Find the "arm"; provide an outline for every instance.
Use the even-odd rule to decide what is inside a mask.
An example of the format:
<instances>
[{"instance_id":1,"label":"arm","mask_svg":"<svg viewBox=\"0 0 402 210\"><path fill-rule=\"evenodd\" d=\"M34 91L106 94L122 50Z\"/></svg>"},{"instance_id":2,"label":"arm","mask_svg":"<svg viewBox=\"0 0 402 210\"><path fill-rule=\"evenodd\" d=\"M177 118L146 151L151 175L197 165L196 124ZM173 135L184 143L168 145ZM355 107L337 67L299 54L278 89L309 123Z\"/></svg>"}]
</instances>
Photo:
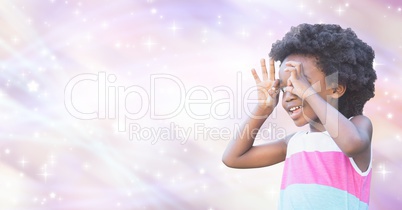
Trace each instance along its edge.
<instances>
[{"instance_id":1,"label":"arm","mask_svg":"<svg viewBox=\"0 0 402 210\"><path fill-rule=\"evenodd\" d=\"M243 126L238 136L230 142L223 156L222 160L226 166L237 168L251 168L267 166L275 164L284 160L286 156L286 139L277 140L263 145L253 146L254 141L259 129L278 103L278 95L279 85L279 81L274 79L275 72L274 65L274 61L270 59L270 74L268 75L265 64L265 60L261 60L263 78L262 82L253 68L252 72L258 89L258 100L259 102L257 107L254 111L252 116L250 116Z\"/></svg>"},{"instance_id":2,"label":"arm","mask_svg":"<svg viewBox=\"0 0 402 210\"><path fill-rule=\"evenodd\" d=\"M348 119L336 109L330 105L322 98L317 94L313 94L305 99L310 105L321 121L322 121L325 128L343 153L349 157L352 157L361 171L366 171L370 165L371 155L371 149L372 127L371 121L365 116L361 115L353 117L351 120Z\"/></svg>"},{"instance_id":3,"label":"arm","mask_svg":"<svg viewBox=\"0 0 402 210\"><path fill-rule=\"evenodd\" d=\"M362 156L369 157L372 132L372 125L370 120L366 117L361 115L355 117L350 120L348 119L333 106L329 104L326 100L319 95L314 87L309 84L303 73L302 63L291 61L286 63L287 67L284 71L290 71L291 75L289 79L292 86L285 89L297 95L309 104L317 116L324 127L344 154L348 156L360 159ZM330 92L329 96L336 101L343 94L345 89L343 91L338 88L334 92ZM369 158L362 158L367 160L371 159Z\"/></svg>"},{"instance_id":4,"label":"arm","mask_svg":"<svg viewBox=\"0 0 402 210\"><path fill-rule=\"evenodd\" d=\"M258 131L263 123L264 123L265 119L261 119L249 118L244 125L240 134L233 140L229 144L223 156L223 163L229 167L238 168L254 168L268 166L281 162L286 159L286 153L287 141L291 136L286 138L274 141L261 145L253 146L254 141ZM257 108L254 113L255 115L261 114L262 111Z\"/></svg>"},{"instance_id":5,"label":"arm","mask_svg":"<svg viewBox=\"0 0 402 210\"><path fill-rule=\"evenodd\" d=\"M372 125L370 120L366 116L361 115L354 117L350 120L348 119L335 108L327 103L324 99L317 94L313 94L305 99L310 105L320 120L322 122L326 122L322 124L334 140L343 153L350 157L354 157L369 149L371 141L372 131Z\"/></svg>"}]
</instances>

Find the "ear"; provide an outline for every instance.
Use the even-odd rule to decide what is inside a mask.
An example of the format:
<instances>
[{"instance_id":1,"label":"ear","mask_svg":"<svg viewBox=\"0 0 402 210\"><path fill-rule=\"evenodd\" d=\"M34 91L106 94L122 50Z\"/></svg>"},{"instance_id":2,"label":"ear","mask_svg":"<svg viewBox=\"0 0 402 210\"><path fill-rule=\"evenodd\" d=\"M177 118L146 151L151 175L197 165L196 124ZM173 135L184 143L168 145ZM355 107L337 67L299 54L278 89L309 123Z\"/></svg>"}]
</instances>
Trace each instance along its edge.
<instances>
[{"instance_id":1,"label":"ear","mask_svg":"<svg viewBox=\"0 0 402 210\"><path fill-rule=\"evenodd\" d=\"M341 85L339 84L334 88L332 90L332 94L330 95L334 98L340 98L346 91L347 87L345 85Z\"/></svg>"}]
</instances>

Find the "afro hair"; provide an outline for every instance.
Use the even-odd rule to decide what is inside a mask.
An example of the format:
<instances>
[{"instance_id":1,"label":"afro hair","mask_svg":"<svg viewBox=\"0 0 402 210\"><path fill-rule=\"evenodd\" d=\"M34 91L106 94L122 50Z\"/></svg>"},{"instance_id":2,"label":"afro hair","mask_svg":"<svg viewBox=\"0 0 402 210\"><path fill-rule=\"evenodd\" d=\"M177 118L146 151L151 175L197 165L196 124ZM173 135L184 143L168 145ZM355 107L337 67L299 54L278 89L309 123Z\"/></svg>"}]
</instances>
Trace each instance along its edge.
<instances>
[{"instance_id":1,"label":"afro hair","mask_svg":"<svg viewBox=\"0 0 402 210\"><path fill-rule=\"evenodd\" d=\"M355 33L350 28L342 29L339 25L327 24L301 24L296 27L292 27L290 31L285 35L283 39L274 43L269 54L274 60L283 62L286 57L292 54L298 54L315 57L319 68L326 76L334 74L338 75L338 84L346 86L346 92L340 98L338 102L338 109L347 118L362 114L364 105L370 98L374 97L374 92L375 88L374 83L377 77L373 66L374 52L371 47L357 37Z\"/></svg>"}]
</instances>

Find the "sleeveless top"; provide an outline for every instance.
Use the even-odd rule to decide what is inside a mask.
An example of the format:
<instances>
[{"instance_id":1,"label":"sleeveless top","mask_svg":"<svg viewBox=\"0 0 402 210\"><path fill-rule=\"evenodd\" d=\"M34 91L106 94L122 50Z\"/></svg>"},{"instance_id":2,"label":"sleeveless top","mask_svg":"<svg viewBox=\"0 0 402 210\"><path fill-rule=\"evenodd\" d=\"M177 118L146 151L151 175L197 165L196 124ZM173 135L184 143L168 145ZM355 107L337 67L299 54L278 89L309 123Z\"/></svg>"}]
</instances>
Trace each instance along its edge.
<instances>
[{"instance_id":1,"label":"sleeveless top","mask_svg":"<svg viewBox=\"0 0 402 210\"><path fill-rule=\"evenodd\" d=\"M347 209L368 209L370 192L371 168L371 160L368 168L364 173L359 169L353 159L345 155L336 144L327 132L298 132L288 141L287 152L282 180L279 209L315 210L330 209L342 210Z\"/></svg>"}]
</instances>

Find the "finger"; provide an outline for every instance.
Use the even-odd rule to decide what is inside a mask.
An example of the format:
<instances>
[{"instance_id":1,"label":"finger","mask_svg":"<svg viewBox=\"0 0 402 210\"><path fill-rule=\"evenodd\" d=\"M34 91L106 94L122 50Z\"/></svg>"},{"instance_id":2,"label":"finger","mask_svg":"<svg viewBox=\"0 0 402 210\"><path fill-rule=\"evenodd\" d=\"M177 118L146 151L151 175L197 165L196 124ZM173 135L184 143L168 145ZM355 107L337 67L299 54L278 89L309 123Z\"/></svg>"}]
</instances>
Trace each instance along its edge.
<instances>
[{"instance_id":1,"label":"finger","mask_svg":"<svg viewBox=\"0 0 402 210\"><path fill-rule=\"evenodd\" d=\"M287 81L287 86L289 86L293 87L292 80L289 78Z\"/></svg>"},{"instance_id":2,"label":"finger","mask_svg":"<svg viewBox=\"0 0 402 210\"><path fill-rule=\"evenodd\" d=\"M298 73L296 68L292 66L289 66L285 68L284 71L285 72L290 72L291 76L290 74L290 78L295 79L299 78L298 77Z\"/></svg>"},{"instance_id":3,"label":"finger","mask_svg":"<svg viewBox=\"0 0 402 210\"><path fill-rule=\"evenodd\" d=\"M298 75L302 75L303 74L302 67L302 63L300 62L292 61L288 61L287 63L286 61L286 66L294 67L297 71Z\"/></svg>"},{"instance_id":4,"label":"finger","mask_svg":"<svg viewBox=\"0 0 402 210\"><path fill-rule=\"evenodd\" d=\"M284 92L289 92L293 94L293 92L292 92L294 88L291 86L287 86L284 88Z\"/></svg>"},{"instance_id":5,"label":"finger","mask_svg":"<svg viewBox=\"0 0 402 210\"><path fill-rule=\"evenodd\" d=\"M273 88L274 87L277 89L279 89L280 84L280 80L278 79L276 79L273 84Z\"/></svg>"},{"instance_id":6,"label":"finger","mask_svg":"<svg viewBox=\"0 0 402 210\"><path fill-rule=\"evenodd\" d=\"M258 84L261 82L261 81L258 75L257 74L255 69L252 69L251 71L257 85Z\"/></svg>"},{"instance_id":7,"label":"finger","mask_svg":"<svg viewBox=\"0 0 402 210\"><path fill-rule=\"evenodd\" d=\"M273 84L269 90L269 94L273 97L277 95L277 93L278 95L280 91L279 88L279 80L277 80L279 79L275 80Z\"/></svg>"},{"instance_id":8,"label":"finger","mask_svg":"<svg viewBox=\"0 0 402 210\"><path fill-rule=\"evenodd\" d=\"M273 83L277 86L275 86L278 91L277 90L278 94L278 96L281 91L282 90L280 86L281 84L280 85L280 80L278 79L275 80L276 83Z\"/></svg>"},{"instance_id":9,"label":"finger","mask_svg":"<svg viewBox=\"0 0 402 210\"><path fill-rule=\"evenodd\" d=\"M267 80L268 79L268 75L266 65L265 59L262 59L260 60L262 72L263 78L263 80Z\"/></svg>"},{"instance_id":10,"label":"finger","mask_svg":"<svg viewBox=\"0 0 402 210\"><path fill-rule=\"evenodd\" d=\"M269 76L268 78L273 81L275 77L275 68L274 59L272 58L271 57L269 61L270 65Z\"/></svg>"}]
</instances>

